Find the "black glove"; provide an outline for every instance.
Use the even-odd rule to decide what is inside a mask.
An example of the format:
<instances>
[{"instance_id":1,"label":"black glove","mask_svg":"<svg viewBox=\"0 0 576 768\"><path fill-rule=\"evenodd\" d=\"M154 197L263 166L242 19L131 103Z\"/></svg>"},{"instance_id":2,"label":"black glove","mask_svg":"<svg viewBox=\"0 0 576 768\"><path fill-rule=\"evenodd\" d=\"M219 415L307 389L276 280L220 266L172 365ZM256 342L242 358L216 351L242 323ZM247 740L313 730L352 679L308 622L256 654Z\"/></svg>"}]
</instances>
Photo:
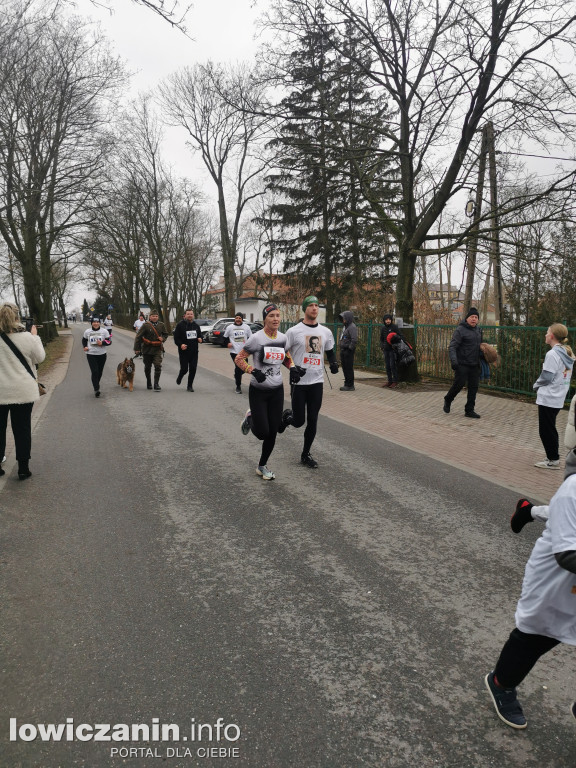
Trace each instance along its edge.
<instances>
[{"instance_id":1,"label":"black glove","mask_svg":"<svg viewBox=\"0 0 576 768\"><path fill-rule=\"evenodd\" d=\"M266 377L264 373L259 369L253 369L251 373L254 377L258 383L263 383L266 379Z\"/></svg>"},{"instance_id":2,"label":"black glove","mask_svg":"<svg viewBox=\"0 0 576 768\"><path fill-rule=\"evenodd\" d=\"M301 377L305 376L307 372L307 369L303 367L296 365L295 367Z\"/></svg>"},{"instance_id":3,"label":"black glove","mask_svg":"<svg viewBox=\"0 0 576 768\"><path fill-rule=\"evenodd\" d=\"M300 380L302 376L300 372L301 369L297 366L293 366L295 367L290 368L290 384L297 384Z\"/></svg>"},{"instance_id":4,"label":"black glove","mask_svg":"<svg viewBox=\"0 0 576 768\"><path fill-rule=\"evenodd\" d=\"M457 363L451 363L451 366L453 371L457 371L459 366Z\"/></svg>"},{"instance_id":5,"label":"black glove","mask_svg":"<svg viewBox=\"0 0 576 768\"><path fill-rule=\"evenodd\" d=\"M339 367L337 362L334 362L330 363L330 372L333 374L337 374L339 371Z\"/></svg>"}]
</instances>

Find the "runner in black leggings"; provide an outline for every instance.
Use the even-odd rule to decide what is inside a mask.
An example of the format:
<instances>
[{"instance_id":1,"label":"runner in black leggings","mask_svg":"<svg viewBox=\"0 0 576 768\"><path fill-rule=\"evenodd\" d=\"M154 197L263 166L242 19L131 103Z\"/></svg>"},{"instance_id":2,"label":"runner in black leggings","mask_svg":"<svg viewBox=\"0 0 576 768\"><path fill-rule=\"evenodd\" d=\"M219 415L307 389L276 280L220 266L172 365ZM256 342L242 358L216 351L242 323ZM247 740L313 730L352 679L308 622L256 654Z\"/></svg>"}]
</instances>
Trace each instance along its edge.
<instances>
[{"instance_id":1,"label":"runner in black leggings","mask_svg":"<svg viewBox=\"0 0 576 768\"><path fill-rule=\"evenodd\" d=\"M290 369L291 384L299 381L301 369L296 368L286 348L286 336L278 331L280 320L280 313L275 304L269 304L263 309L264 328L251 336L235 358L235 364L246 373L251 374L252 378L249 389L249 398L250 408L247 412L242 423L242 432L247 435L250 430L262 443L262 450L256 473L266 480L274 480L276 475L267 468L268 460L273 450L282 415L284 392L281 369L282 364ZM253 366L247 364L249 354L253 354Z\"/></svg>"},{"instance_id":2,"label":"runner in black leggings","mask_svg":"<svg viewBox=\"0 0 576 768\"><path fill-rule=\"evenodd\" d=\"M306 424L301 460L303 465L313 469L318 468L318 463L310 453L312 445L316 435L318 418L323 398L324 366L324 354L326 354L333 374L339 372L334 349L335 344L332 332L326 327L318 323L319 306L318 299L314 296L308 296L303 300L302 307L305 316L302 321L287 330L287 345L296 365L301 366L305 374L299 383L292 387L292 408L284 411L279 431L283 432L289 425L298 428Z\"/></svg>"}]
</instances>

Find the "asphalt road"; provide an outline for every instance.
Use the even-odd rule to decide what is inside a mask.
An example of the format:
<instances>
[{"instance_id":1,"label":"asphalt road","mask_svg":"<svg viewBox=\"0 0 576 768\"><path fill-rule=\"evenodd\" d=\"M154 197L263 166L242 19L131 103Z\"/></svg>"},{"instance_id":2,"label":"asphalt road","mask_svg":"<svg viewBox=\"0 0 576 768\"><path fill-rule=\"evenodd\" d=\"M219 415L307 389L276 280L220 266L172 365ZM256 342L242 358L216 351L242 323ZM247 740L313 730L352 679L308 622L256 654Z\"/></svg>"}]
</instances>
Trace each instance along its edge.
<instances>
[{"instance_id":1,"label":"asphalt road","mask_svg":"<svg viewBox=\"0 0 576 768\"><path fill-rule=\"evenodd\" d=\"M232 379L200 370L193 394L176 385L177 359L166 356L160 394L146 391L140 362L133 394L116 386L115 365L129 350L129 339L116 333L104 374L102 398L94 399L78 329L66 380L55 389L33 436L32 479L22 483L9 475L0 486L2 530L2 768L135 767L249 766L253 768L408 768L484 768L488 766L575 768L576 724L567 709L574 696L575 649L561 647L540 662L521 688L521 697L530 727L517 733L498 721L482 684L511 628L526 559L539 530L536 523L515 537L507 525L516 497L510 491L350 427L321 418L314 453L321 465L315 472L299 465L302 433L291 428L280 438L270 463L278 479L266 483L254 474L260 443L239 430L248 395L234 395ZM151 724L177 724L188 741L119 742L23 740L25 728L9 741L9 717L21 724ZM192 739L191 723L215 724L220 717L231 739ZM204 757L199 748L237 749L239 757ZM125 759L113 748L151 748Z\"/></svg>"}]
</instances>

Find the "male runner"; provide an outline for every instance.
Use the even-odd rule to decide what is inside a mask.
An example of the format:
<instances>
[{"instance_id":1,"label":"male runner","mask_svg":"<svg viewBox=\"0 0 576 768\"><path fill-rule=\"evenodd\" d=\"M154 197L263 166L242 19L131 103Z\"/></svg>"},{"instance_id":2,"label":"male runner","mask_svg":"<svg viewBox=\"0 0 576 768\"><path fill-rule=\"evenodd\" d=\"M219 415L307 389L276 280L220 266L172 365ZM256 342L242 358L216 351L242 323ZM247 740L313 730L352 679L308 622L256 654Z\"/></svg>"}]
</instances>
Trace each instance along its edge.
<instances>
[{"instance_id":1,"label":"male runner","mask_svg":"<svg viewBox=\"0 0 576 768\"><path fill-rule=\"evenodd\" d=\"M236 357L252 334L250 328L244 321L244 317L241 312L237 312L233 323L226 328L224 335L228 340L228 346L232 360L234 363L234 376L236 387L235 392L242 395L241 384L241 379L244 372L240 367L236 366L235 361Z\"/></svg>"},{"instance_id":2,"label":"male runner","mask_svg":"<svg viewBox=\"0 0 576 768\"><path fill-rule=\"evenodd\" d=\"M332 332L326 327L318 324L319 305L316 296L307 296L302 303L304 317L302 321L287 330L287 349L290 353L296 366L304 369L306 373L292 388L292 408L284 411L279 432L283 432L289 424L297 428L307 423L304 435L304 444L300 463L310 468L318 468L318 463L309 453L316 434L318 417L322 402L324 377L324 352L328 359L331 373L338 374L338 365L334 349L335 344Z\"/></svg>"}]
</instances>

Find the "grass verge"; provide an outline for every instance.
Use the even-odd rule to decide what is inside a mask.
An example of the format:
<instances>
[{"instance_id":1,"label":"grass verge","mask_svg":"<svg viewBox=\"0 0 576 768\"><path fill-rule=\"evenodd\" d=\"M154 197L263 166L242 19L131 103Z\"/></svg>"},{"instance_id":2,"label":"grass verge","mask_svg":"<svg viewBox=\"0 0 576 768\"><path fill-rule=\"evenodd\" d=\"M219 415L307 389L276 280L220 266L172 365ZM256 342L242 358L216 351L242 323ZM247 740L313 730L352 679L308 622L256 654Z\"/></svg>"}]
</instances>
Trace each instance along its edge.
<instances>
[{"instance_id":1,"label":"grass verge","mask_svg":"<svg viewBox=\"0 0 576 768\"><path fill-rule=\"evenodd\" d=\"M72 343L72 336L60 336L55 339L45 346L46 356L45 360L39 365L38 372L39 379L42 380L42 375L46 376L53 368L64 356Z\"/></svg>"}]
</instances>

